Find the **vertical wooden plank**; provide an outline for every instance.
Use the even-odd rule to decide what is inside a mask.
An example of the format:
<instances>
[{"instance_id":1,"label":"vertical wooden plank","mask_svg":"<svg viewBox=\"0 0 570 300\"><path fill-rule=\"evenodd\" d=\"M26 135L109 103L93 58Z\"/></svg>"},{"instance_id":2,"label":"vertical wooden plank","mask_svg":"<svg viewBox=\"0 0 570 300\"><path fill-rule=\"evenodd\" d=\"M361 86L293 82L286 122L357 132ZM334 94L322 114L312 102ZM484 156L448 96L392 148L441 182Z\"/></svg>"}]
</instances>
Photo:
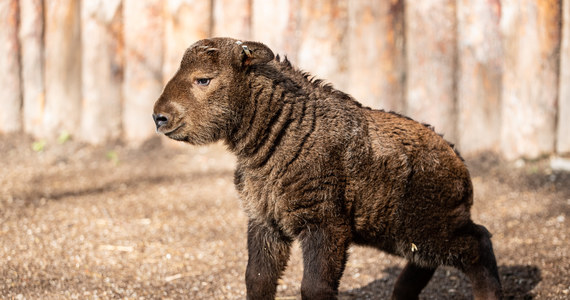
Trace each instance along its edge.
<instances>
[{"instance_id":1,"label":"vertical wooden plank","mask_svg":"<svg viewBox=\"0 0 570 300\"><path fill-rule=\"evenodd\" d=\"M348 0L342 0L331 1L325 0L302 0L300 4L300 17L299 21L300 35L300 42L298 56L298 63L301 68L326 81L331 83L337 88L344 91L349 85L347 78L348 74L348 42L347 38L348 24Z\"/></svg>"},{"instance_id":2,"label":"vertical wooden plank","mask_svg":"<svg viewBox=\"0 0 570 300\"><path fill-rule=\"evenodd\" d=\"M299 14L298 10L299 4L299 0L275 0L271 1L261 0L253 0L252 7L252 39L262 42L269 46L274 52L282 57L287 56L288 60L296 61L298 48L298 39L296 35L298 29L298 22Z\"/></svg>"},{"instance_id":3,"label":"vertical wooden plank","mask_svg":"<svg viewBox=\"0 0 570 300\"><path fill-rule=\"evenodd\" d=\"M500 0L483 1L457 0L458 29L458 42L459 68L457 88L458 112L458 142L460 151L465 154L472 154L484 150L498 150L500 127L500 107L502 67L502 48L500 32Z\"/></svg>"},{"instance_id":4,"label":"vertical wooden plank","mask_svg":"<svg viewBox=\"0 0 570 300\"><path fill-rule=\"evenodd\" d=\"M456 0L412 1L406 0L406 30L407 80L406 84L407 106L407 112L413 119L433 125L438 133L444 134L446 139L453 142L457 142L456 117L456 73L457 69L456 16Z\"/></svg>"},{"instance_id":5,"label":"vertical wooden plank","mask_svg":"<svg viewBox=\"0 0 570 300\"><path fill-rule=\"evenodd\" d=\"M5 0L0 2L0 19L4 23L0 27L0 123L0 133L5 132L13 132L21 130L22 126L21 110L22 98L20 76L19 49L18 36L18 0Z\"/></svg>"},{"instance_id":6,"label":"vertical wooden plank","mask_svg":"<svg viewBox=\"0 0 570 300\"><path fill-rule=\"evenodd\" d=\"M349 41L348 45L349 77L350 84L348 90L352 95L364 104L376 108L403 112L405 107L404 96L405 63L404 30L404 0L384 1L374 1L358 0L349 2Z\"/></svg>"},{"instance_id":7,"label":"vertical wooden plank","mask_svg":"<svg viewBox=\"0 0 570 300\"><path fill-rule=\"evenodd\" d=\"M172 78L179 66L184 52L190 45L198 40L209 37L211 24L211 1L197 0L169 0L165 2L165 57L163 67L163 82L165 83Z\"/></svg>"},{"instance_id":8,"label":"vertical wooden plank","mask_svg":"<svg viewBox=\"0 0 570 300\"><path fill-rule=\"evenodd\" d=\"M74 134L78 132L81 108L81 53L79 0L51 0L45 2L45 78L46 100L44 118L44 129L47 136L54 136L64 131Z\"/></svg>"},{"instance_id":9,"label":"vertical wooden plank","mask_svg":"<svg viewBox=\"0 0 570 300\"><path fill-rule=\"evenodd\" d=\"M121 0L90 0L83 2L81 7L82 47L83 52L82 59L82 78L83 106L81 122L81 139L93 144L100 144L109 140L116 139L120 136L121 122L121 107L123 63L123 56Z\"/></svg>"},{"instance_id":10,"label":"vertical wooden plank","mask_svg":"<svg viewBox=\"0 0 570 300\"><path fill-rule=\"evenodd\" d=\"M23 103L23 123L25 132L29 133L35 136L40 136L43 128L42 124L45 104L44 63L44 48L43 43L44 23L43 14L44 16L43 0L20 0L20 25L19 38L20 44L22 81Z\"/></svg>"},{"instance_id":11,"label":"vertical wooden plank","mask_svg":"<svg viewBox=\"0 0 570 300\"><path fill-rule=\"evenodd\" d=\"M559 154L570 154L570 0L563 0L562 21L563 26L562 31L561 57L560 74L560 82L559 80L560 89L558 111L557 140L557 144L556 149Z\"/></svg>"},{"instance_id":12,"label":"vertical wooden plank","mask_svg":"<svg viewBox=\"0 0 570 300\"><path fill-rule=\"evenodd\" d=\"M251 38L251 0L213 0L213 32L214 36L222 37L221 36L247 40Z\"/></svg>"},{"instance_id":13,"label":"vertical wooden plank","mask_svg":"<svg viewBox=\"0 0 570 300\"><path fill-rule=\"evenodd\" d=\"M123 129L126 140L135 143L139 143L154 135L155 131L151 116L154 102L159 96L162 90L163 37L164 27L162 8L162 0L124 0L123 4L125 53L125 69L123 91Z\"/></svg>"},{"instance_id":14,"label":"vertical wooden plank","mask_svg":"<svg viewBox=\"0 0 570 300\"><path fill-rule=\"evenodd\" d=\"M523 156L530 158L534 158L544 154L553 152L555 143L556 102L558 90L558 78L560 35L560 11L559 0L504 0L502 8L501 30L503 34L505 55L503 73L501 142L502 150L505 157L511 159Z\"/></svg>"}]
</instances>

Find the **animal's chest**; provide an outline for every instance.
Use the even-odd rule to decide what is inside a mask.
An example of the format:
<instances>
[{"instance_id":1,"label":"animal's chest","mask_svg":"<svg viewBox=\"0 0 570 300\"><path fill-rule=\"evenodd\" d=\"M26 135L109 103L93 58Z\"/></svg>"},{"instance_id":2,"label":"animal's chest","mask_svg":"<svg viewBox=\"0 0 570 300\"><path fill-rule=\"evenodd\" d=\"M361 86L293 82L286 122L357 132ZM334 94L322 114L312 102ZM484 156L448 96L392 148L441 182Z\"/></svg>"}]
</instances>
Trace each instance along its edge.
<instances>
[{"instance_id":1,"label":"animal's chest","mask_svg":"<svg viewBox=\"0 0 570 300\"><path fill-rule=\"evenodd\" d=\"M292 237L299 233L304 227L313 222L319 222L332 216L326 216L326 212L338 211L335 207L339 205L339 187L333 183L331 177L326 181L318 180L313 178L309 180L306 175L288 176L276 178L269 176L257 176L245 173L241 176L241 181L237 184L243 207L249 218L271 225L276 225L287 234Z\"/></svg>"},{"instance_id":2,"label":"animal's chest","mask_svg":"<svg viewBox=\"0 0 570 300\"><path fill-rule=\"evenodd\" d=\"M245 210L249 217L259 220L274 219L276 218L275 209L279 200L279 195L276 191L275 184L265 178L261 178L252 176L244 176L242 188L240 192L240 196Z\"/></svg>"}]
</instances>

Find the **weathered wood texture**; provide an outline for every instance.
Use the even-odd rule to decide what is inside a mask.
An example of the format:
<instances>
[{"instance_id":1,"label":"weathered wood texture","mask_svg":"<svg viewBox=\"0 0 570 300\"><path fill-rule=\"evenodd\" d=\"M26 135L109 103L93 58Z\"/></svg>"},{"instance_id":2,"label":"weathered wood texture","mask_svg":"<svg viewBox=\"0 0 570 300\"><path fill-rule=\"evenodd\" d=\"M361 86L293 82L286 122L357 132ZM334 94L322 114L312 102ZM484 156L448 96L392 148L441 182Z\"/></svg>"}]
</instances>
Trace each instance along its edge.
<instances>
[{"instance_id":1,"label":"weathered wood texture","mask_svg":"<svg viewBox=\"0 0 570 300\"><path fill-rule=\"evenodd\" d=\"M44 23L43 14L44 16L43 0L19 0L20 8L20 26L19 31L20 51L21 71L23 99L23 123L25 131L30 133L35 136L40 136L42 133L45 102L44 67L44 48L43 43Z\"/></svg>"},{"instance_id":2,"label":"weathered wood texture","mask_svg":"<svg viewBox=\"0 0 570 300\"><path fill-rule=\"evenodd\" d=\"M453 142L457 142L456 85L457 60L456 23L456 0L414 1L406 0L406 33L407 81L406 89L407 101L407 112L411 117L434 126L436 131L445 135L446 139Z\"/></svg>"},{"instance_id":3,"label":"weathered wood texture","mask_svg":"<svg viewBox=\"0 0 570 300\"><path fill-rule=\"evenodd\" d=\"M22 97L20 77L19 48L18 35L17 31L18 25L18 1L14 0L5 0L0 2L0 18L3 24L0 28L0 126L0 132L15 132L21 130L22 125L21 110Z\"/></svg>"},{"instance_id":4,"label":"weathered wood texture","mask_svg":"<svg viewBox=\"0 0 570 300\"><path fill-rule=\"evenodd\" d=\"M91 0L83 2L81 7L82 29L82 84L83 102L81 124L81 139L94 144L99 144L119 138L121 131L121 109L123 62L122 19L121 0Z\"/></svg>"},{"instance_id":5,"label":"weathered wood texture","mask_svg":"<svg viewBox=\"0 0 570 300\"><path fill-rule=\"evenodd\" d=\"M300 15L298 9L300 0L276 0L272 1L260 0L253 0L252 7L252 20L251 27L253 40L262 41L283 58L284 56L293 61L297 61L297 56L299 44L296 34L299 29L298 24Z\"/></svg>"},{"instance_id":6,"label":"weathered wood texture","mask_svg":"<svg viewBox=\"0 0 570 300\"><path fill-rule=\"evenodd\" d=\"M165 41L163 71L163 82L165 83L172 77L179 67L182 54L190 45L198 40L206 38L210 36L211 24L211 2L200 0L169 0L164 2L165 30L164 37Z\"/></svg>"},{"instance_id":7,"label":"weathered wood texture","mask_svg":"<svg viewBox=\"0 0 570 300\"><path fill-rule=\"evenodd\" d=\"M504 155L508 158L515 158L520 156L535 157L554 151L556 128L556 105L558 90L558 79L560 35L560 2L553 0L503 0L502 5L502 15L501 25L505 53L504 58L502 90L502 101L501 148Z\"/></svg>"},{"instance_id":8,"label":"weathered wood texture","mask_svg":"<svg viewBox=\"0 0 570 300\"><path fill-rule=\"evenodd\" d=\"M45 134L53 137L65 131L73 135L78 132L81 110L81 56L80 21L80 12L79 1L70 0L45 1L45 83L46 95L45 110L43 119Z\"/></svg>"},{"instance_id":9,"label":"weathered wood texture","mask_svg":"<svg viewBox=\"0 0 570 300\"><path fill-rule=\"evenodd\" d=\"M556 149L558 153L570 154L570 0L564 0L563 4L562 15L563 22L562 35L560 73L560 90L558 102L558 117L557 144Z\"/></svg>"},{"instance_id":10,"label":"weathered wood texture","mask_svg":"<svg viewBox=\"0 0 570 300\"><path fill-rule=\"evenodd\" d=\"M458 143L462 152L473 153L484 150L498 150L500 121L500 107L502 70L501 66L503 55L500 32L500 0L483 1L459 0L457 4L458 26L458 48L459 62L457 78L457 105Z\"/></svg>"},{"instance_id":11,"label":"weathered wood texture","mask_svg":"<svg viewBox=\"0 0 570 300\"><path fill-rule=\"evenodd\" d=\"M350 84L347 88L353 96L364 104L375 108L403 112L405 108L404 90L405 86L405 59L404 4L404 0L386 1L371 1L360 0L349 2L348 60L349 70L349 80Z\"/></svg>"},{"instance_id":12,"label":"weathered wood texture","mask_svg":"<svg viewBox=\"0 0 570 300\"><path fill-rule=\"evenodd\" d=\"M535 157L556 152L570 154L570 0L437 0L423 1L401 0L380 1L366 0L116 0L5 0L0 2L0 17L5 21L0 29L0 97L0 132L23 130L39 138L54 137L65 131L82 140L96 144L119 138L136 145L155 134L151 116L152 106L166 82L177 71L184 49L197 40L212 36L225 36L262 41L302 69L348 93L367 106L404 113L419 121L431 124L466 155L488 150L500 151L506 158Z\"/></svg>"},{"instance_id":13,"label":"weathered wood texture","mask_svg":"<svg viewBox=\"0 0 570 300\"><path fill-rule=\"evenodd\" d=\"M154 128L151 117L154 102L162 92L162 77L164 23L162 9L162 0L124 0L123 4L125 52L125 64L123 94L124 99L123 106L123 132L126 139L135 143L140 143L150 137L155 135Z\"/></svg>"},{"instance_id":14,"label":"weathered wood texture","mask_svg":"<svg viewBox=\"0 0 570 300\"><path fill-rule=\"evenodd\" d=\"M216 36L232 37L245 40L251 38L251 0L213 0L213 35Z\"/></svg>"},{"instance_id":15,"label":"weathered wood texture","mask_svg":"<svg viewBox=\"0 0 570 300\"><path fill-rule=\"evenodd\" d=\"M299 9L300 17L299 26L302 30L299 33L299 47L297 61L301 68L312 73L316 78L325 79L339 89L344 90L348 87L348 41L347 37L348 25L348 0L329 1L325 0L301 0Z\"/></svg>"}]
</instances>

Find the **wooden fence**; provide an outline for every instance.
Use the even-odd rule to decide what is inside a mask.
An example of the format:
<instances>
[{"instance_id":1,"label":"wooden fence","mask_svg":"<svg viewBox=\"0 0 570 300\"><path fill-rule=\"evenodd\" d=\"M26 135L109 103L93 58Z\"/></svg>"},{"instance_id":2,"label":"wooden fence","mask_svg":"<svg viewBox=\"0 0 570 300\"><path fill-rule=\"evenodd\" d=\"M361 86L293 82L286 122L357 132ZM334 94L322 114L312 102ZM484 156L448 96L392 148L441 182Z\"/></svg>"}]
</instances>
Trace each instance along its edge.
<instances>
[{"instance_id":1,"label":"wooden fence","mask_svg":"<svg viewBox=\"0 0 570 300\"><path fill-rule=\"evenodd\" d=\"M401 112L423 122L430 123L465 153L494 150L511 159L523 156L531 158L546 154L570 152L570 0L350 0L82 0L0 0L0 132L23 132L45 138L67 131L76 139L96 144L116 139L137 143L155 135L150 116L153 104L164 84L175 71L185 48L196 40L212 36L226 36L263 41L278 53L285 54L299 67L333 83L335 87L350 93L367 106Z\"/></svg>"}]
</instances>

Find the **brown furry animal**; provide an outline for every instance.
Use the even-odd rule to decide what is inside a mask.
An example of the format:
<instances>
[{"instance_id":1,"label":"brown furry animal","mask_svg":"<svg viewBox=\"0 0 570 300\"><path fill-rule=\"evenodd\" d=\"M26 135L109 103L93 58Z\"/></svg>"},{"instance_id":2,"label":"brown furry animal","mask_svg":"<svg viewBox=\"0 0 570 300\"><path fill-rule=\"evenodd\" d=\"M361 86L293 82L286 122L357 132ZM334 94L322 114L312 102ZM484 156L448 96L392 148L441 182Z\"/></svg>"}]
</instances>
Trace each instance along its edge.
<instances>
[{"instance_id":1,"label":"brown furry animal","mask_svg":"<svg viewBox=\"0 0 570 300\"><path fill-rule=\"evenodd\" d=\"M255 42L242 42L227 38L214 38L199 41L186 50L179 70L166 86L155 105L153 117L158 131L173 139L197 145L222 140L237 157L235 183L248 216L248 247L249 259L246 273L247 299L274 299L278 280L286 266L293 239L300 240L304 261L304 273L301 288L302 299L336 299L350 244L368 245L405 258L409 261L395 284L393 299L416 299L439 265L453 266L465 272L471 281L476 299L500 299L501 287L489 232L482 226L474 224L470 218L473 193L469 173L462 160L449 144L429 127L397 114L363 107L351 97L294 68L286 59L281 62L266 45Z\"/></svg>"}]
</instances>

